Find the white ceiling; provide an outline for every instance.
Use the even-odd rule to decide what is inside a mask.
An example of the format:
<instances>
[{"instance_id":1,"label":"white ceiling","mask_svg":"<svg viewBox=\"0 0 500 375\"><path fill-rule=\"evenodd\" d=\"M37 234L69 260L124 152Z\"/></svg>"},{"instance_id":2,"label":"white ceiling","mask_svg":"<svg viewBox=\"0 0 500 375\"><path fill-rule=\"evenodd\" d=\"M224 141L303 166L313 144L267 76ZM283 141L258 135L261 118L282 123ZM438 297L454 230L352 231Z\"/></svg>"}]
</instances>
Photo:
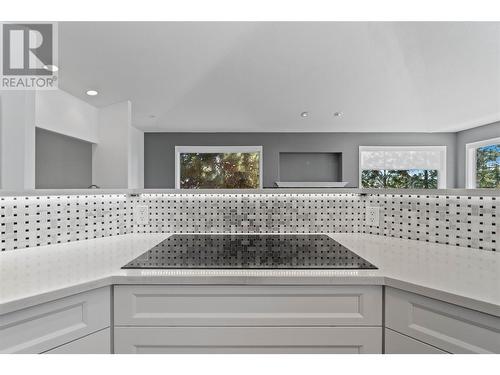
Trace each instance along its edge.
<instances>
[{"instance_id":1,"label":"white ceiling","mask_svg":"<svg viewBox=\"0 0 500 375\"><path fill-rule=\"evenodd\" d=\"M372 23L312 22L220 23L182 22L144 23L140 22L70 23L59 24L59 45L60 87L94 105L102 106L129 99L132 103L134 125L147 131L324 132L414 131L421 132L456 131L500 120L500 23ZM98 89L98 97L87 97L84 92L89 89ZM306 110L310 115L305 119L299 115ZM341 117L334 117L334 112L343 112Z\"/></svg>"}]
</instances>

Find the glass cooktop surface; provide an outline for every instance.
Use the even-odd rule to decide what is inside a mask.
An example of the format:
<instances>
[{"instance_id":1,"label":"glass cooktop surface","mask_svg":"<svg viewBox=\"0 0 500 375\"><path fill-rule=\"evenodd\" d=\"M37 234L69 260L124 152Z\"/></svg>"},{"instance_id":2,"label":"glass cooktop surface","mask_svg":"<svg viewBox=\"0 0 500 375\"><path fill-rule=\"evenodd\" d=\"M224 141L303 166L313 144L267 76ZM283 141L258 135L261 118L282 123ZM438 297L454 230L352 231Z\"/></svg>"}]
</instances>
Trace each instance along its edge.
<instances>
[{"instance_id":1,"label":"glass cooktop surface","mask_svg":"<svg viewBox=\"0 0 500 375\"><path fill-rule=\"evenodd\" d=\"M197 234L176 234L168 238L122 267L126 269L378 269L375 266L326 235L317 234L311 235L238 235L216 234L201 235Z\"/></svg>"}]
</instances>

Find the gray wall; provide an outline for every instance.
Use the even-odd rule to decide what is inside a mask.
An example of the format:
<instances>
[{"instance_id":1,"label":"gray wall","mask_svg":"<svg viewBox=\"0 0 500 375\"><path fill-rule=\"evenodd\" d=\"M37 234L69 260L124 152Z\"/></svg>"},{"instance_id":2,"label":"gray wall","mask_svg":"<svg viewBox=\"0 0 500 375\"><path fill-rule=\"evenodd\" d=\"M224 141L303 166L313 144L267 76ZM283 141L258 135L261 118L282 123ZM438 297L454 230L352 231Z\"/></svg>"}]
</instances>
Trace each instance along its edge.
<instances>
[{"instance_id":1,"label":"gray wall","mask_svg":"<svg viewBox=\"0 0 500 375\"><path fill-rule=\"evenodd\" d=\"M70 188L86 188L92 184L92 144L87 142L49 131L40 128L36 128L36 148L35 183L37 189Z\"/></svg>"},{"instance_id":2,"label":"gray wall","mask_svg":"<svg viewBox=\"0 0 500 375\"><path fill-rule=\"evenodd\" d=\"M175 188L175 146L263 145L264 187L273 187L275 181L279 180L279 152L342 152L342 179L349 182L350 187L358 186L359 146L382 146L443 145L447 146L447 184L450 188L455 186L455 149L456 133L307 133L145 133L144 142L144 168L145 188Z\"/></svg>"},{"instance_id":3,"label":"gray wall","mask_svg":"<svg viewBox=\"0 0 500 375\"><path fill-rule=\"evenodd\" d=\"M457 139L456 156L457 166L463 166L457 168L457 188L465 188L465 177L466 173L465 169L466 157L466 151L465 153L466 144L479 141L500 137L500 122L496 122L491 124L478 127L462 131L457 133Z\"/></svg>"}]
</instances>

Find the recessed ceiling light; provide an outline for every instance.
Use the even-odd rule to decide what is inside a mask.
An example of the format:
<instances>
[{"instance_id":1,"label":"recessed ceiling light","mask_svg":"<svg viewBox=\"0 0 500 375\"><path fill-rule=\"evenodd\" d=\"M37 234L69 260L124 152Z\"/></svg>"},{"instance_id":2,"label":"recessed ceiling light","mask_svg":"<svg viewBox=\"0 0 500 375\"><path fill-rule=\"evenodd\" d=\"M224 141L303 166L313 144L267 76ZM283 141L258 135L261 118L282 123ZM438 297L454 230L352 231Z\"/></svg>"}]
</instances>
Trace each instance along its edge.
<instances>
[{"instance_id":1,"label":"recessed ceiling light","mask_svg":"<svg viewBox=\"0 0 500 375\"><path fill-rule=\"evenodd\" d=\"M306 112L303 112L299 115L304 118L309 116L309 113L305 111Z\"/></svg>"},{"instance_id":2,"label":"recessed ceiling light","mask_svg":"<svg viewBox=\"0 0 500 375\"><path fill-rule=\"evenodd\" d=\"M340 117L344 114L341 112L335 112L334 115L336 117Z\"/></svg>"},{"instance_id":3,"label":"recessed ceiling light","mask_svg":"<svg viewBox=\"0 0 500 375\"><path fill-rule=\"evenodd\" d=\"M98 95L98 91L94 90L90 90L86 91L86 94L89 96L94 96Z\"/></svg>"},{"instance_id":4,"label":"recessed ceiling light","mask_svg":"<svg viewBox=\"0 0 500 375\"><path fill-rule=\"evenodd\" d=\"M60 69L55 65L44 65L44 69L52 72L56 72Z\"/></svg>"}]
</instances>

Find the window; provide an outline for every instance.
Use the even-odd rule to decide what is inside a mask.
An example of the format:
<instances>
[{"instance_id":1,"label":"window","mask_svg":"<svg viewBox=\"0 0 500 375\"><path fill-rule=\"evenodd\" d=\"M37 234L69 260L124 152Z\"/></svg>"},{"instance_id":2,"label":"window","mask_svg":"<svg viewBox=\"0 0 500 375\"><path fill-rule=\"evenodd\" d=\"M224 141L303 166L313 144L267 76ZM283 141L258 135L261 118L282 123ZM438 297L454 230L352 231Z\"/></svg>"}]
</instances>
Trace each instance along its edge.
<instances>
[{"instance_id":1,"label":"window","mask_svg":"<svg viewBox=\"0 0 500 375\"><path fill-rule=\"evenodd\" d=\"M401 146L360 146L359 151L359 161L360 165L359 180L359 186L365 188L413 188L417 189L446 188L446 146L411 146L405 147Z\"/></svg>"},{"instance_id":2,"label":"window","mask_svg":"<svg viewBox=\"0 0 500 375\"><path fill-rule=\"evenodd\" d=\"M176 163L175 172L177 189L257 189L262 187L262 146L176 146Z\"/></svg>"},{"instance_id":3,"label":"window","mask_svg":"<svg viewBox=\"0 0 500 375\"><path fill-rule=\"evenodd\" d=\"M466 188L500 188L500 137L488 140L466 144Z\"/></svg>"}]
</instances>

